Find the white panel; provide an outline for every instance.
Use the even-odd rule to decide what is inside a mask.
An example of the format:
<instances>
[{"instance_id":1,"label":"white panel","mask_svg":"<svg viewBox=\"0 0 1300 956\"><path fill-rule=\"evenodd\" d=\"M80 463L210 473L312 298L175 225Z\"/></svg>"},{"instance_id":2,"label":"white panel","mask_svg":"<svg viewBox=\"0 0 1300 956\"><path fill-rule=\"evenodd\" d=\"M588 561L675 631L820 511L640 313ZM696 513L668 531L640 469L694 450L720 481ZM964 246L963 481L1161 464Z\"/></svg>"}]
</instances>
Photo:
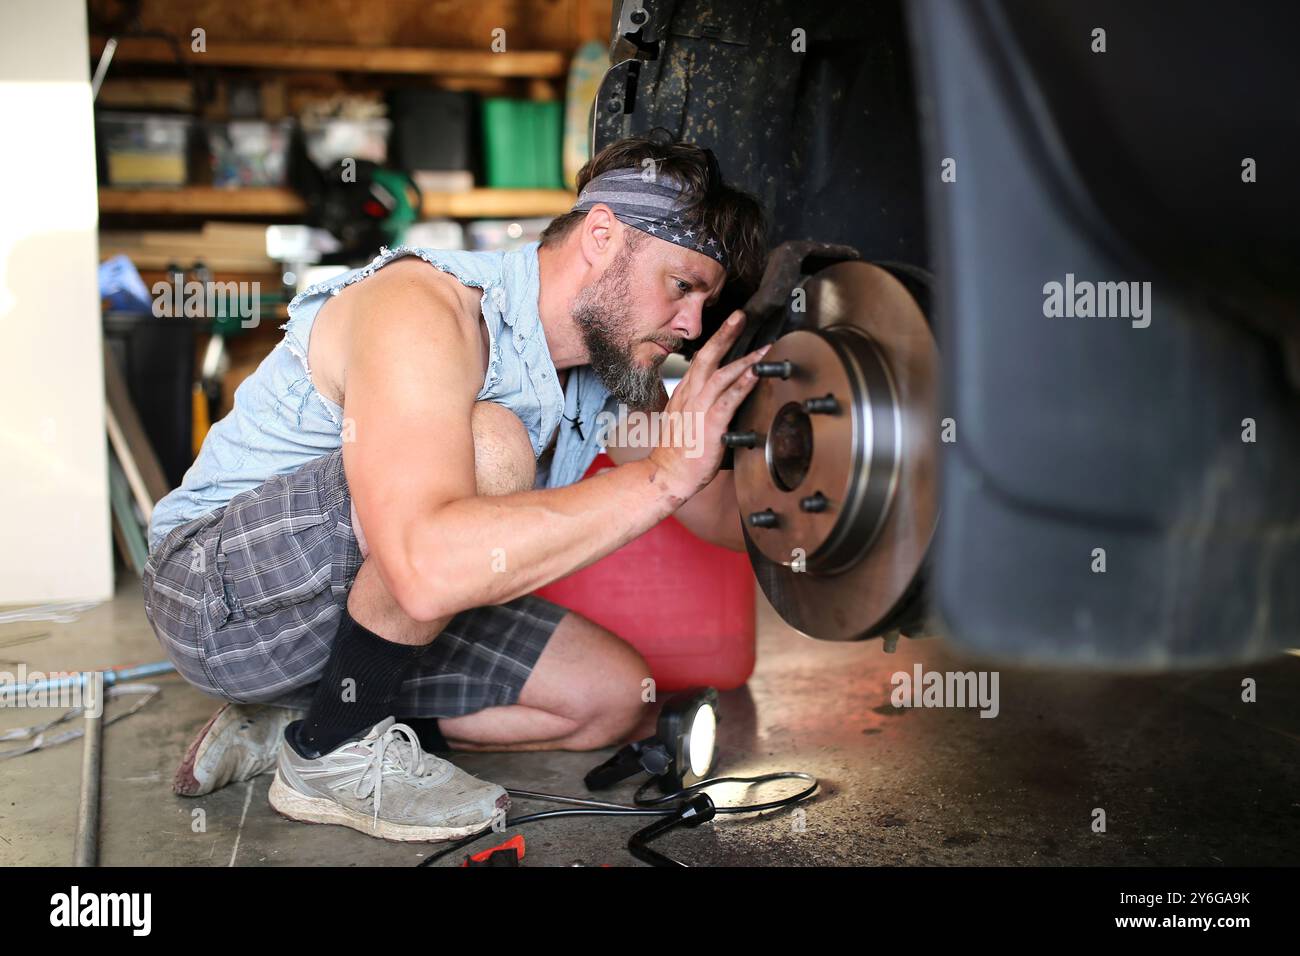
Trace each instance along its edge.
<instances>
[{"instance_id":1,"label":"white panel","mask_svg":"<svg viewBox=\"0 0 1300 956\"><path fill-rule=\"evenodd\" d=\"M104 420L102 345L97 287L97 208L92 109L84 0L5 0L0 5L0 467L0 604L110 598L113 587Z\"/></svg>"}]
</instances>

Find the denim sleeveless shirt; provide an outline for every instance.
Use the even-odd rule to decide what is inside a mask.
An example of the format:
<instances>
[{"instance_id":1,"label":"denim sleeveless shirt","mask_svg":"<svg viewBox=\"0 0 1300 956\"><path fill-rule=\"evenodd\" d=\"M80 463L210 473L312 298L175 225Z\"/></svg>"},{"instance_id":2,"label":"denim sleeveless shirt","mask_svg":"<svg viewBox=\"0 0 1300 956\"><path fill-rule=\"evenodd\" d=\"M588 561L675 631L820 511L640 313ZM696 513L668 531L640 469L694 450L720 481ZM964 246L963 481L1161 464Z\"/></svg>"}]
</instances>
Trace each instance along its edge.
<instances>
[{"instance_id":1,"label":"denim sleeveless shirt","mask_svg":"<svg viewBox=\"0 0 1300 956\"><path fill-rule=\"evenodd\" d=\"M151 550L174 528L224 506L236 495L341 447L344 411L314 387L306 360L314 317L328 298L402 256L416 255L465 284L483 290L481 309L491 342L484 382L476 400L496 402L514 411L526 428L539 459L559 427L555 450L549 461L539 462L536 488L558 487L579 481L600 449L596 416L614 401L588 365L570 369L566 389L561 390L537 309L540 284L536 242L510 252L466 252L404 247L382 251L370 264L308 288L290 302L284 338L236 390L232 412L211 427L197 458L178 487L156 504L150 526Z\"/></svg>"}]
</instances>

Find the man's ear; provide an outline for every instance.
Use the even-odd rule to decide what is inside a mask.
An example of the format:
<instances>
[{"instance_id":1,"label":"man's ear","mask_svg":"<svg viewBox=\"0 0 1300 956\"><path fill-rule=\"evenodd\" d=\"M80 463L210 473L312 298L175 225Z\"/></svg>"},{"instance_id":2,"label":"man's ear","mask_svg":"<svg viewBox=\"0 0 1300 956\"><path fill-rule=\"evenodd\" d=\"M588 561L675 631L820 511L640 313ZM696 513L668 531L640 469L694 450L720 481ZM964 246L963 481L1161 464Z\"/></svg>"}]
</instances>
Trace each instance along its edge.
<instances>
[{"instance_id":1,"label":"man's ear","mask_svg":"<svg viewBox=\"0 0 1300 956\"><path fill-rule=\"evenodd\" d=\"M611 257L618 240L618 233L621 226L609 207L602 203L597 203L589 211L580 228L581 249L588 265L604 264Z\"/></svg>"}]
</instances>

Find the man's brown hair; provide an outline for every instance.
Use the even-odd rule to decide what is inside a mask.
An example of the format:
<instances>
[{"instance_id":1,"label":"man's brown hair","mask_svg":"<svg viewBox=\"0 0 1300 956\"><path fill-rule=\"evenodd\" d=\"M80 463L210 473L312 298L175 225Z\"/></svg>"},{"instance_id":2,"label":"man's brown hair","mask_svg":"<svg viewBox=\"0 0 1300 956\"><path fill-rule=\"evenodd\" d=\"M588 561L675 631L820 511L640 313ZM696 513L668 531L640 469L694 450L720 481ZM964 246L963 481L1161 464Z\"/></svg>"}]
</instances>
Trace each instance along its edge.
<instances>
[{"instance_id":1,"label":"man's brown hair","mask_svg":"<svg viewBox=\"0 0 1300 956\"><path fill-rule=\"evenodd\" d=\"M605 147L581 168L577 180L579 193L595 177L611 170L627 168L647 169L653 160L656 176L669 177L683 186L683 217L722 242L728 258L728 282L735 282L748 291L757 288L766 260L766 229L762 209L753 196L725 183L712 153L692 144L668 142L665 136L623 138ZM541 244L545 246L562 242L575 225L586 218L587 209L567 212L554 219L541 234Z\"/></svg>"}]
</instances>

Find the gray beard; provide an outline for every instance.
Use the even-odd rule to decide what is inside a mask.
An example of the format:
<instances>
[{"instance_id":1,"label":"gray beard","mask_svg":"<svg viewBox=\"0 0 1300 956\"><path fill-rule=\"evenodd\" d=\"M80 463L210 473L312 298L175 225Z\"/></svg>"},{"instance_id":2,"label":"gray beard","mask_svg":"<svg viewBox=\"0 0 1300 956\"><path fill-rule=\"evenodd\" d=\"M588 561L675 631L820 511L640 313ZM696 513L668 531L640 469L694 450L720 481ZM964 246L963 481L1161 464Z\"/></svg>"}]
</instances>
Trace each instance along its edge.
<instances>
[{"instance_id":1,"label":"gray beard","mask_svg":"<svg viewBox=\"0 0 1300 956\"><path fill-rule=\"evenodd\" d=\"M616 401L637 410L651 410L657 405L663 391L658 363L647 368L635 364L634 353L639 341L632 341L630 331L634 326L634 319L628 304L628 279L632 255L626 250L594 284L583 289L575 298L572 315L583 339L591 368Z\"/></svg>"}]
</instances>

